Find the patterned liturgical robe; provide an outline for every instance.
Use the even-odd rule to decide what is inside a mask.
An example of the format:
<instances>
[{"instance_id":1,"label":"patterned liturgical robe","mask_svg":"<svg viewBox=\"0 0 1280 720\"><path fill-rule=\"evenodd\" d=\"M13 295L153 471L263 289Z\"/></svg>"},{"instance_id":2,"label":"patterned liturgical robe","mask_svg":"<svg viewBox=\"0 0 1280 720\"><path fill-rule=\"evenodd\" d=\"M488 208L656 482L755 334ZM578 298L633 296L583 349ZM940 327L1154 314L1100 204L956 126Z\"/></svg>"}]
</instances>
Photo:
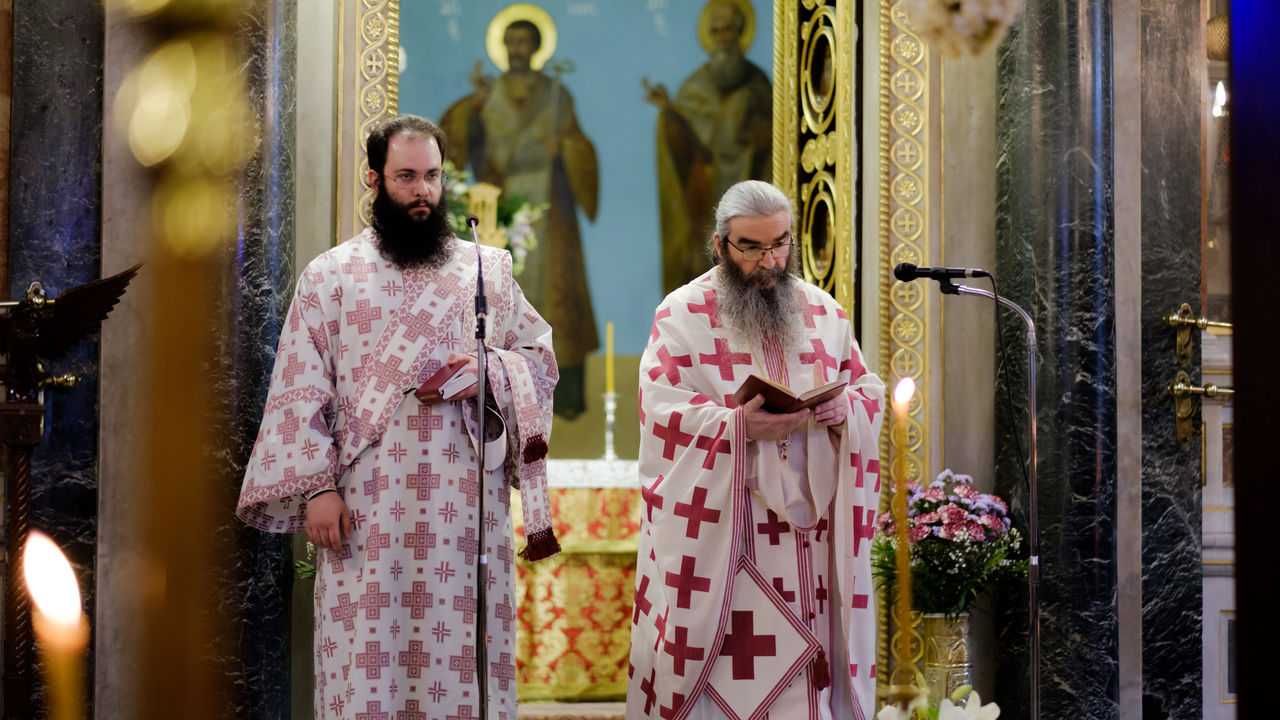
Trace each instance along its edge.
<instances>
[{"instance_id":1,"label":"patterned liturgical robe","mask_svg":"<svg viewBox=\"0 0 1280 720\"><path fill-rule=\"evenodd\" d=\"M340 554L319 550L314 598L315 717L320 718L402 717L429 720L478 716L474 637L480 524L475 446L476 400L423 404L411 392L443 365L451 352L475 352L475 247L452 239L453 256L441 268L398 270L380 256L371 230L314 259L301 276L281 339L261 427L245 476L237 514L248 523L268 531L294 532L305 528L305 493L335 486L351 513L351 535ZM489 572L487 594L488 668L491 717L516 720L514 559L508 483L521 487L530 542L526 557L533 560L555 551L546 496L545 456L556 371L550 328L525 301L511 275L509 254L484 247L485 285L488 297L489 395L504 422L493 422L485 452L484 532Z\"/></svg>"},{"instance_id":2,"label":"patterned liturgical robe","mask_svg":"<svg viewBox=\"0 0 1280 720\"><path fill-rule=\"evenodd\" d=\"M637 569L628 700L628 719L738 718L871 719L874 705L875 630L869 548L879 492L878 432L882 416L884 383L866 370L845 311L827 294L807 283L795 283L803 298L800 339L785 351L775 340L739 337L722 326L717 313L718 269L670 294L659 307L640 368L641 416L640 470L644 503ZM839 378L847 381L848 414L844 424L831 430L811 420L783 441L747 441L743 411L731 399L740 384L754 372L801 392Z\"/></svg>"}]
</instances>

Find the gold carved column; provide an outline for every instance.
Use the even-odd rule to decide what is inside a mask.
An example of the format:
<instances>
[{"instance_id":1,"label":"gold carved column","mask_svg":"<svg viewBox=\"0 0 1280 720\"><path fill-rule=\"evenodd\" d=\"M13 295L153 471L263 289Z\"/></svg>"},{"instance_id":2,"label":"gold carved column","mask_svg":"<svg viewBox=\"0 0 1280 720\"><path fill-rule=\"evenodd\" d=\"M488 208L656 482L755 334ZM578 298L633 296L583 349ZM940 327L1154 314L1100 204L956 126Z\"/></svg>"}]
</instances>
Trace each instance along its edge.
<instances>
[{"instance_id":1,"label":"gold carved column","mask_svg":"<svg viewBox=\"0 0 1280 720\"><path fill-rule=\"evenodd\" d=\"M901 262L921 263L931 255L930 181L934 154L930 91L934 78L927 46L909 29L899 0L865 0L860 18L855 15L859 5L851 0L787 0L774 5L774 181L795 202L796 235L802 245L804 277L831 293L853 315L859 302L874 307L875 327L862 326L862 345L876 347L880 373L891 389L901 377L912 376L920 390L913 398L903 439L891 441L887 421L881 441L882 465L915 481L930 464L931 382L928 371L930 298L918 283L898 283L892 277L892 267ZM879 596L879 677L888 678L888 627L885 598ZM862 192L874 194L874 203L855 197L855 181L860 168L866 173ZM861 235L872 247L855 247L859 207L864 209ZM858 93L864 98L865 118L855 117ZM867 159L859 165L858 140L862 138ZM859 31L864 39L861 59L855 55ZM860 263L875 270L861 273L861 285L857 284ZM882 494L883 510L890 496Z\"/></svg>"},{"instance_id":2,"label":"gold carved column","mask_svg":"<svg viewBox=\"0 0 1280 720\"><path fill-rule=\"evenodd\" d=\"M804 278L830 292L851 314L855 303L854 292L855 250L853 242L856 214L853 188L857 170L854 107L857 64L854 56L857 34L853 0L795 0L774 4L774 66L773 179L792 200L796 209L796 234L801 244Z\"/></svg>"},{"instance_id":3,"label":"gold carved column","mask_svg":"<svg viewBox=\"0 0 1280 720\"><path fill-rule=\"evenodd\" d=\"M367 160L364 141L375 126L398 113L399 27L399 0L345 0L339 3L338 90L337 164L338 180L335 206L338 217L335 245L359 233L370 222L369 211L373 193L366 183ZM344 123L352 123L350 130L344 129Z\"/></svg>"},{"instance_id":4,"label":"gold carved column","mask_svg":"<svg viewBox=\"0 0 1280 720\"><path fill-rule=\"evenodd\" d=\"M903 434L882 435L882 455L892 456L891 473L903 473L908 481L923 479L923 469L930 465L928 436L931 422L928 332L929 295L920 283L895 281L891 269L901 262L921 263L930 256L930 158L930 85L933 79L926 45L909 27L899 0L879 0L877 44L878 82L877 94L879 231L880 257L885 259L880 276L881 357L889 361L881 370L890 389L902 378L912 377L920 390L913 395ZM880 641L878 664L882 684L890 678L888 650L890 643L886 595L879 593ZM916 628L893 628L893 632L910 632L913 661L919 668L923 645ZM889 497L882 495L882 509L887 507Z\"/></svg>"}]
</instances>

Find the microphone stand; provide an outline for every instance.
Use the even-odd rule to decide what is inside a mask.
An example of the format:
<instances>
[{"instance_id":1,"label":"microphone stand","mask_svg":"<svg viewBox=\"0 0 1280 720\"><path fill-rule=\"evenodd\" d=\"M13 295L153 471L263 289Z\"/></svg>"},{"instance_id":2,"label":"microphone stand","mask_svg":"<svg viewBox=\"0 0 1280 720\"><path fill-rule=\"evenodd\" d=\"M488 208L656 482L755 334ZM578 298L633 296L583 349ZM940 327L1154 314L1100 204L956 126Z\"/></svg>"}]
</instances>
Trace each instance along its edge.
<instances>
[{"instance_id":1,"label":"microphone stand","mask_svg":"<svg viewBox=\"0 0 1280 720\"><path fill-rule=\"evenodd\" d=\"M1036 352L1036 336L1034 322L1027 312L1011 301L986 290L963 285L952 285L950 279L939 279L940 291L944 294L968 294L996 300L1002 305L1018 314L1025 323L1028 354L1029 454L1029 556L1028 581L1029 603L1029 643L1031 720L1040 720L1040 668L1039 561L1039 540L1037 470Z\"/></svg>"},{"instance_id":2,"label":"microphone stand","mask_svg":"<svg viewBox=\"0 0 1280 720\"><path fill-rule=\"evenodd\" d=\"M482 254L476 231L477 219L472 215L467 221L477 253L477 286L475 302L477 352L477 372L478 440L476 450L478 487L479 541L477 556L477 605L475 626L476 640L477 687L479 707L479 719L488 720L487 635L487 596L488 568L486 548L485 487L485 455L487 420L486 408L487 352L485 342L486 332L487 300L484 288Z\"/></svg>"}]
</instances>

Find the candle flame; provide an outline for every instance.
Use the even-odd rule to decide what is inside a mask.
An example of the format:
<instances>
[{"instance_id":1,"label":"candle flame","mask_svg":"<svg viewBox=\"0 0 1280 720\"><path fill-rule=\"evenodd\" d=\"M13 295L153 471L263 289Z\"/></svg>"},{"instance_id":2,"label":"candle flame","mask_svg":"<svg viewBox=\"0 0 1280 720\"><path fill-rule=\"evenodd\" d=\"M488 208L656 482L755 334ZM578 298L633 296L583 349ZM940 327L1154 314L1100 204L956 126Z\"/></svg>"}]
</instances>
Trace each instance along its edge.
<instances>
[{"instance_id":1,"label":"candle flame","mask_svg":"<svg viewBox=\"0 0 1280 720\"><path fill-rule=\"evenodd\" d=\"M893 394L893 399L896 404L902 405L906 405L910 400L915 391L915 383L912 377L908 376L901 379L895 387Z\"/></svg>"},{"instance_id":2,"label":"candle flame","mask_svg":"<svg viewBox=\"0 0 1280 720\"><path fill-rule=\"evenodd\" d=\"M60 625L79 626L82 616L80 593L74 573L69 562L54 542L47 536L37 531L31 531L26 543L23 556L24 577L35 606L49 620Z\"/></svg>"}]
</instances>

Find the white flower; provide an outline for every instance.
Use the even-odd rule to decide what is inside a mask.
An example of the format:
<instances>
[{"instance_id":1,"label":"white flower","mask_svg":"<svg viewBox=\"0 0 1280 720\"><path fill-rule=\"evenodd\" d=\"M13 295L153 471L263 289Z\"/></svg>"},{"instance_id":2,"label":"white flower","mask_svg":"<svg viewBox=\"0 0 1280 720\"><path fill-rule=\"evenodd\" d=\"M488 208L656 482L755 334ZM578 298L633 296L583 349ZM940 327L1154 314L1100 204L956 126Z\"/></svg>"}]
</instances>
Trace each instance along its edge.
<instances>
[{"instance_id":1,"label":"white flower","mask_svg":"<svg viewBox=\"0 0 1280 720\"><path fill-rule=\"evenodd\" d=\"M950 699L944 699L940 704L938 720L995 720L999 717L1000 709L994 702L983 706L977 691L971 691L963 707L954 705Z\"/></svg>"}]
</instances>

